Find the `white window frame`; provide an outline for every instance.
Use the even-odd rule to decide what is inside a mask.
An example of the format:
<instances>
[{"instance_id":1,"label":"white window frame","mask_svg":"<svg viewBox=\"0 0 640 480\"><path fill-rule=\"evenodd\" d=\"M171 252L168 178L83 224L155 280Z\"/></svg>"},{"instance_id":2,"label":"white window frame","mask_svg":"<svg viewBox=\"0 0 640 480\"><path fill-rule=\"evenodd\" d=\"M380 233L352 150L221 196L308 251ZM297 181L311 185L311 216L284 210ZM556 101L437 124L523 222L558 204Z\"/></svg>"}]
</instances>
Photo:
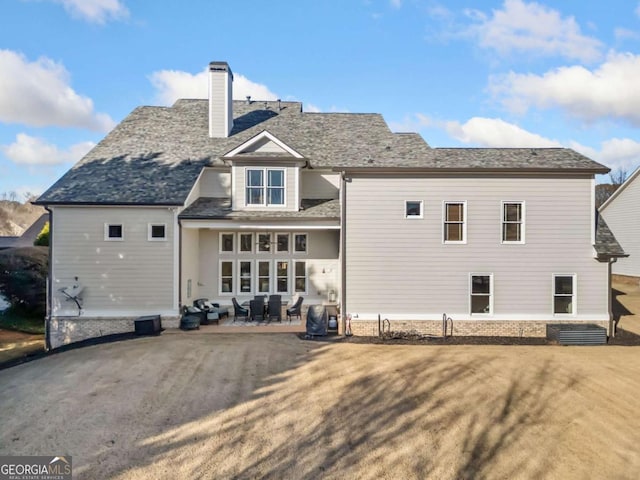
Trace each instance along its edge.
<instances>
[{"instance_id":1,"label":"white window frame","mask_svg":"<svg viewBox=\"0 0 640 480\"><path fill-rule=\"evenodd\" d=\"M306 255L308 254L309 246L309 236L307 232L294 232L293 235L292 244L292 248L293 254L300 255ZM305 250L303 251L296 250L296 236L298 236L299 235L304 235L305 237Z\"/></svg>"},{"instance_id":2,"label":"white window frame","mask_svg":"<svg viewBox=\"0 0 640 480\"><path fill-rule=\"evenodd\" d=\"M552 284L551 289L552 293L551 304L551 311L554 316L571 317L576 316L577 312L577 274L573 273L553 273L552 276ZM572 277L572 295L562 294L556 294L555 286L557 277ZM572 309L571 313L555 312L555 300L556 296L561 296L565 297L570 296Z\"/></svg>"},{"instance_id":3,"label":"white window frame","mask_svg":"<svg viewBox=\"0 0 640 480\"><path fill-rule=\"evenodd\" d=\"M237 286L236 290L238 293L238 295L250 295L254 293L254 261L249 259L237 259ZM249 276L242 276L242 263L248 263L250 268L249 269ZM242 279L249 279L249 290L242 290Z\"/></svg>"},{"instance_id":4,"label":"white window frame","mask_svg":"<svg viewBox=\"0 0 640 480\"><path fill-rule=\"evenodd\" d=\"M308 282L309 278L307 266L308 263L307 260L294 260L293 263L292 275L293 279L292 286L293 286L292 293L295 294L307 294L308 288ZM304 278L305 282L304 289L303 291L298 291L296 287L296 280L299 278ZM301 263L305 264L305 273L304 277L297 276L297 265Z\"/></svg>"},{"instance_id":5,"label":"white window frame","mask_svg":"<svg viewBox=\"0 0 640 480\"><path fill-rule=\"evenodd\" d=\"M121 223L105 223L104 226L104 240L107 241L124 241L124 225ZM109 230L111 226L120 226L121 230L121 236L119 237L110 237L109 234Z\"/></svg>"},{"instance_id":6,"label":"white window frame","mask_svg":"<svg viewBox=\"0 0 640 480\"><path fill-rule=\"evenodd\" d=\"M469 314L472 316L488 316L493 315L494 307L494 282L493 273L481 273L475 272L469 274ZM473 289L473 277L489 277L489 312L472 312L472 297L474 296ZM485 294L475 294L475 296L488 296Z\"/></svg>"},{"instance_id":7,"label":"white window frame","mask_svg":"<svg viewBox=\"0 0 640 480\"><path fill-rule=\"evenodd\" d=\"M272 254L274 250L273 238L273 233L269 232L257 232L255 237L256 241L256 253L259 255L265 255ZM263 235L268 235L269 239L268 243L269 247L269 251L264 251L260 250L260 236Z\"/></svg>"},{"instance_id":8,"label":"white window frame","mask_svg":"<svg viewBox=\"0 0 640 480\"><path fill-rule=\"evenodd\" d=\"M235 232L219 232L219 253L222 254L236 254L235 245L236 240L235 235L236 237ZM223 250L223 235L231 235L232 237L232 250L230 251Z\"/></svg>"},{"instance_id":9,"label":"white window frame","mask_svg":"<svg viewBox=\"0 0 640 480\"><path fill-rule=\"evenodd\" d=\"M288 253L292 252L291 251L291 237L290 233L275 232L275 250L274 252L277 254ZM285 250L279 250L279 244L278 240L280 236L286 236L287 238L287 249Z\"/></svg>"},{"instance_id":10,"label":"white window frame","mask_svg":"<svg viewBox=\"0 0 640 480\"><path fill-rule=\"evenodd\" d=\"M525 244L526 218L526 209L524 201L501 201L501 211L500 234L500 238L501 244ZM504 240L504 228L505 224L510 223L519 223L517 222L507 222L505 219L505 205L509 204L519 204L521 208L520 210L521 214L520 227L520 240L516 241Z\"/></svg>"},{"instance_id":11,"label":"white window frame","mask_svg":"<svg viewBox=\"0 0 640 480\"><path fill-rule=\"evenodd\" d=\"M286 207L287 203L287 169L282 167L273 168L261 167L245 167L244 174L245 178L244 185L244 203L246 207L257 207L280 208ZM263 203L249 203L247 196L247 188L261 188L263 193ZM281 171L283 174L283 187L269 187L269 171ZM248 180L249 178L248 171L263 171L263 186L248 186ZM282 189L283 195L283 202L278 204L270 203L268 200L268 193L270 188L275 188Z\"/></svg>"},{"instance_id":12,"label":"white window frame","mask_svg":"<svg viewBox=\"0 0 640 480\"><path fill-rule=\"evenodd\" d=\"M289 294L291 291L291 272L292 260L288 259L275 259L273 263L273 272L274 286L273 291L274 289L275 294ZM278 275L278 263L286 261L287 265L287 291L279 291L278 286L278 282L279 278L283 278Z\"/></svg>"},{"instance_id":13,"label":"white window frame","mask_svg":"<svg viewBox=\"0 0 640 480\"><path fill-rule=\"evenodd\" d=\"M467 212L467 201L455 200L447 200L443 201L442 208L442 229L441 236L443 244L467 244L467 225L468 221ZM447 223L458 223L460 222L447 221L447 205L452 205L455 204L461 204L463 208L462 209L462 213L463 219L461 223L462 225L462 240L446 240L446 227Z\"/></svg>"},{"instance_id":14,"label":"white window frame","mask_svg":"<svg viewBox=\"0 0 640 480\"><path fill-rule=\"evenodd\" d=\"M273 292L273 262L270 260L262 259L258 259L256 261L255 272L256 270L255 284L255 288L256 294L269 294ZM260 273L260 263L266 263L269 267L269 273L268 277L261 276ZM269 287L267 291L260 291L260 278L268 278L269 282Z\"/></svg>"},{"instance_id":15,"label":"white window frame","mask_svg":"<svg viewBox=\"0 0 640 480\"><path fill-rule=\"evenodd\" d=\"M167 227L166 223L148 223L148 241L154 242L160 242L167 241ZM163 227L164 231L164 236L162 237L154 237L152 236L152 232L154 227Z\"/></svg>"},{"instance_id":16,"label":"white window frame","mask_svg":"<svg viewBox=\"0 0 640 480\"><path fill-rule=\"evenodd\" d=\"M235 276L236 271L235 262L231 259L219 259L218 272L218 294L221 296L233 296L235 292L235 284L236 274ZM222 271L222 263L224 263L227 262L231 264L231 292L222 292L222 283L223 278Z\"/></svg>"},{"instance_id":17,"label":"white window frame","mask_svg":"<svg viewBox=\"0 0 640 480\"><path fill-rule=\"evenodd\" d=\"M252 254L254 251L254 233L252 232L238 232L237 237L237 253L240 254ZM244 236L249 236L250 238L250 249L251 250L247 251L241 249L242 243L241 238Z\"/></svg>"},{"instance_id":18,"label":"white window frame","mask_svg":"<svg viewBox=\"0 0 640 480\"><path fill-rule=\"evenodd\" d=\"M404 203L404 218L407 219L423 219L424 217L424 204L423 200L405 200ZM409 215L407 212L408 204L410 203L418 203L419 205L419 214L417 215Z\"/></svg>"}]
</instances>

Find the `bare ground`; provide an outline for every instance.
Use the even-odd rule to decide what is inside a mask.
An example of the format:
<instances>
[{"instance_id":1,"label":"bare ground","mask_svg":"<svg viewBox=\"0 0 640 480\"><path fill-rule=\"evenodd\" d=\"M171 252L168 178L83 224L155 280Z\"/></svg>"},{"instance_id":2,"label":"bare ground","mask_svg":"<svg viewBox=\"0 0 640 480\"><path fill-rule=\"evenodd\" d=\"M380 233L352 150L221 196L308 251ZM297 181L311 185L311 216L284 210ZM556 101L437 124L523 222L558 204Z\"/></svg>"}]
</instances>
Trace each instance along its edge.
<instances>
[{"instance_id":1,"label":"bare ground","mask_svg":"<svg viewBox=\"0 0 640 480\"><path fill-rule=\"evenodd\" d=\"M640 392L640 352L637 347L473 346L376 345L301 341L293 334L257 334L235 335L177 334L95 346L63 353L0 371L0 454L71 454L77 478L293 478L563 478L636 478L640 467L640 421L636 403Z\"/></svg>"},{"instance_id":2,"label":"bare ground","mask_svg":"<svg viewBox=\"0 0 640 480\"><path fill-rule=\"evenodd\" d=\"M365 479L602 478L633 479L640 470L640 417L636 406L640 391L640 346L579 347L479 345L384 345L299 340L295 334L206 334L191 332L143 338L73 350L0 371L0 455L73 455L75 479L219 478L360 478ZM637 285L615 284L620 331L634 338L640 334L640 291Z\"/></svg>"}]
</instances>

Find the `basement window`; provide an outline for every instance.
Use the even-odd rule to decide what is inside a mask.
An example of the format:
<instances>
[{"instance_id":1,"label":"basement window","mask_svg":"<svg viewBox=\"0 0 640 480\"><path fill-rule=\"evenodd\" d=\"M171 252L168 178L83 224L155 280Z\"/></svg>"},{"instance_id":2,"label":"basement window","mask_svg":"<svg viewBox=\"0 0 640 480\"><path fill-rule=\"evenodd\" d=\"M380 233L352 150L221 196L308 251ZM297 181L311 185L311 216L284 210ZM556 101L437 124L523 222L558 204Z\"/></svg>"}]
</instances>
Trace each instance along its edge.
<instances>
[{"instance_id":1,"label":"basement window","mask_svg":"<svg viewBox=\"0 0 640 480\"><path fill-rule=\"evenodd\" d=\"M423 201L405 201L405 218L410 219L408 218L413 218L418 219L423 218Z\"/></svg>"}]
</instances>

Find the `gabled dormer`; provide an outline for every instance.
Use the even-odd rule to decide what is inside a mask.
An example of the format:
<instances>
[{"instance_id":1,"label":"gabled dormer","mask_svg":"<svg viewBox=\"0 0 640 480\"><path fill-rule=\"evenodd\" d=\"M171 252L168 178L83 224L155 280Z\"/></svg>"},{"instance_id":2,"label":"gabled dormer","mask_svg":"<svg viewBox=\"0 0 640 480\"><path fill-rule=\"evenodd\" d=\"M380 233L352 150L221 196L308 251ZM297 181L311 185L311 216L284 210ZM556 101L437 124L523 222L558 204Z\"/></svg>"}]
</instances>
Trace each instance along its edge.
<instances>
[{"instance_id":1,"label":"gabled dormer","mask_svg":"<svg viewBox=\"0 0 640 480\"><path fill-rule=\"evenodd\" d=\"M271 133L265 130L239 145L224 155L222 159L231 166L231 184L232 210L298 211L300 206L300 169L306 165L306 159L301 154Z\"/></svg>"}]
</instances>

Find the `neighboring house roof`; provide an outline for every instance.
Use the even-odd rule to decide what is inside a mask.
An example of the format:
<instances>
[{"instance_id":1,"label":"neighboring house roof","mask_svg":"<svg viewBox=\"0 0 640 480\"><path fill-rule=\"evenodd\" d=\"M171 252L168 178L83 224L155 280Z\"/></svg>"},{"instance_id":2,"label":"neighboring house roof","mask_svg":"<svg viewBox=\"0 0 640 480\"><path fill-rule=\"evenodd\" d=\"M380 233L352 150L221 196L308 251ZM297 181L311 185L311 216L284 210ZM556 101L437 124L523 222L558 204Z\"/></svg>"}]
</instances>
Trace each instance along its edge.
<instances>
[{"instance_id":1,"label":"neighboring house roof","mask_svg":"<svg viewBox=\"0 0 640 480\"><path fill-rule=\"evenodd\" d=\"M596 216L596 235L594 247L599 258L627 257L628 256L618 242L606 223L603 217L598 213Z\"/></svg>"},{"instance_id":2,"label":"neighboring house roof","mask_svg":"<svg viewBox=\"0 0 640 480\"><path fill-rule=\"evenodd\" d=\"M171 107L138 107L128 116L91 151L38 199L36 204L94 204L183 205L204 166L226 166L222 156L265 131L302 155L310 168L412 168L446 170L490 169L547 171L583 171L593 173L606 173L609 169L569 149L431 149L419 134L396 134L391 132L381 114L323 113L303 113L300 102L233 101L234 125L229 138L210 138L208 128L208 100L179 100Z\"/></svg>"},{"instance_id":3,"label":"neighboring house roof","mask_svg":"<svg viewBox=\"0 0 640 480\"><path fill-rule=\"evenodd\" d=\"M615 192L600 206L599 210L602 211L606 208L634 181L640 174L640 166L615 190Z\"/></svg>"},{"instance_id":4,"label":"neighboring house roof","mask_svg":"<svg viewBox=\"0 0 640 480\"><path fill-rule=\"evenodd\" d=\"M0 236L0 249L14 248L16 241L20 238L18 237L4 236Z\"/></svg>"},{"instance_id":5,"label":"neighboring house roof","mask_svg":"<svg viewBox=\"0 0 640 480\"><path fill-rule=\"evenodd\" d=\"M303 199L301 203L301 210L295 211L240 211L231 209L231 202L229 198L208 198L204 197L197 200L183 211L179 216L180 219L241 219L245 220L253 218L292 219L301 218L306 220L315 219L339 219L340 215L339 200L335 199Z\"/></svg>"}]
</instances>

